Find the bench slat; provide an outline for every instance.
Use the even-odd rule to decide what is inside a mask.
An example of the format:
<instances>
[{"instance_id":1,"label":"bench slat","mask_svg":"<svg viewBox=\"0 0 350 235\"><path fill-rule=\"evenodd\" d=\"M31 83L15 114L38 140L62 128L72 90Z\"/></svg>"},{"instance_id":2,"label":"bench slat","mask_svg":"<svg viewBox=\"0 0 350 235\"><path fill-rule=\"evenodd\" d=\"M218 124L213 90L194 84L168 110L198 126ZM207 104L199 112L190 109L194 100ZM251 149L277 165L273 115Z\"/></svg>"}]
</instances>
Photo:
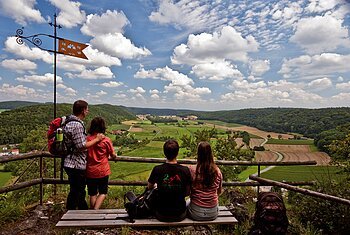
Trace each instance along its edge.
<instances>
[{"instance_id":1,"label":"bench slat","mask_svg":"<svg viewBox=\"0 0 350 235\"><path fill-rule=\"evenodd\" d=\"M155 219L139 219L135 220L135 223L131 223L127 221L123 220L75 220L59 221L56 225L56 227L64 228L75 227L89 227L93 228L110 227L133 226L131 227L146 226L150 227L155 226L189 226L199 225L222 224L234 224L238 222L235 217L219 217L212 221L194 221L187 218L182 221L178 222L161 222Z\"/></svg>"},{"instance_id":2,"label":"bench slat","mask_svg":"<svg viewBox=\"0 0 350 235\"><path fill-rule=\"evenodd\" d=\"M129 217L127 213L109 213L111 214L105 213L98 213L100 214L94 213L90 214L84 213L67 213L62 216L61 220L100 220L117 219ZM232 217L232 213L228 211L219 211L218 217Z\"/></svg>"}]
</instances>

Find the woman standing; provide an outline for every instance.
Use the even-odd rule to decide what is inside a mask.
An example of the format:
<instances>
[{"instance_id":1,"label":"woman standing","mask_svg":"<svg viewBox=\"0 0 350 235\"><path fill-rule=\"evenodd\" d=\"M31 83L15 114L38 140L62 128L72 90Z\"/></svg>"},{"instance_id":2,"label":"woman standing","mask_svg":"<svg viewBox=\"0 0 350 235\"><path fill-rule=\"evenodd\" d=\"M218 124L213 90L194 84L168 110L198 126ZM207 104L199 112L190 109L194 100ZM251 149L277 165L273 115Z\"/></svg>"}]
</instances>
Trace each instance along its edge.
<instances>
[{"instance_id":1,"label":"woman standing","mask_svg":"<svg viewBox=\"0 0 350 235\"><path fill-rule=\"evenodd\" d=\"M89 148L88 149L88 153L86 173L88 190L88 193L90 197L90 209L99 209L105 198L108 190L108 180L111 173L110 168L108 161L110 159L116 159L116 155L110 138L106 137L97 144ZM102 133L104 134L106 130L106 125L104 119L101 117L95 117L91 122L90 127L88 131L89 135L87 138L88 141L92 140L96 138L97 134Z\"/></svg>"},{"instance_id":2,"label":"woman standing","mask_svg":"<svg viewBox=\"0 0 350 235\"><path fill-rule=\"evenodd\" d=\"M192 179L192 183L190 195L190 203L187 209L189 217L195 220L199 220L203 221L216 219L218 215L218 198L222 191L222 175L220 170L214 162L211 146L208 142L200 142L198 146L197 157L197 166L189 166L190 170Z\"/></svg>"}]
</instances>

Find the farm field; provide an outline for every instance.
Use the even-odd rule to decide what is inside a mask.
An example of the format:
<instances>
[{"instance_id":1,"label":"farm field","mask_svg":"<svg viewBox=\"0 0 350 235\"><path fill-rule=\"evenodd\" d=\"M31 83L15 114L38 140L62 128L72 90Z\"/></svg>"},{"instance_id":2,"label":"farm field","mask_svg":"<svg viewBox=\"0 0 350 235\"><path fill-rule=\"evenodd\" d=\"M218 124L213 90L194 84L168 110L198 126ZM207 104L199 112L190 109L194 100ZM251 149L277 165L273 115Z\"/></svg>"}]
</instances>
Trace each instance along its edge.
<instances>
[{"instance_id":1,"label":"farm field","mask_svg":"<svg viewBox=\"0 0 350 235\"><path fill-rule=\"evenodd\" d=\"M321 152L312 152L309 145L284 145L266 144L264 149L268 149L274 151L280 152L284 157L282 161L284 162L293 161L313 161L313 160L317 162L317 165L328 165L331 159L330 158L327 153Z\"/></svg>"},{"instance_id":2,"label":"farm field","mask_svg":"<svg viewBox=\"0 0 350 235\"><path fill-rule=\"evenodd\" d=\"M256 161L276 161L278 157L279 156L275 153L270 151L256 151L255 153L255 157Z\"/></svg>"},{"instance_id":3,"label":"farm field","mask_svg":"<svg viewBox=\"0 0 350 235\"><path fill-rule=\"evenodd\" d=\"M261 174L261 177L275 180L280 181L308 181L317 180L321 182L329 182L333 179L342 179L343 175L339 173L339 168L332 166L279 166Z\"/></svg>"}]
</instances>

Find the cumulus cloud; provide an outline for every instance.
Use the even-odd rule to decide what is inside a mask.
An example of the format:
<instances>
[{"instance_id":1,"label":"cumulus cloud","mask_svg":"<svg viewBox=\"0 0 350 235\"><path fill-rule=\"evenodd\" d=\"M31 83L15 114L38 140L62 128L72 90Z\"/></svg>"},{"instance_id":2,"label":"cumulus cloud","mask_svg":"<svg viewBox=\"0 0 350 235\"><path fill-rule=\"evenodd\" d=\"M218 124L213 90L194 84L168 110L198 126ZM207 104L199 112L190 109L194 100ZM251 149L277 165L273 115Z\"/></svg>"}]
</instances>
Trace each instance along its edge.
<instances>
[{"instance_id":1,"label":"cumulus cloud","mask_svg":"<svg viewBox=\"0 0 350 235\"><path fill-rule=\"evenodd\" d=\"M142 68L133 76L136 78L140 78L147 79L145 78L157 79L165 81L170 81L170 83L164 87L164 94L170 93L174 93L175 98L179 100L200 100L202 95L210 94L211 92L210 88L205 87L193 88L194 83L193 80L186 75L172 69L167 66L163 68L158 68L154 70L146 70Z\"/></svg>"},{"instance_id":2,"label":"cumulus cloud","mask_svg":"<svg viewBox=\"0 0 350 235\"><path fill-rule=\"evenodd\" d=\"M308 83L308 86L310 89L318 91L327 89L331 87L332 87L332 81L328 78L324 77L326 78L316 79Z\"/></svg>"},{"instance_id":3,"label":"cumulus cloud","mask_svg":"<svg viewBox=\"0 0 350 235\"><path fill-rule=\"evenodd\" d=\"M0 88L0 92L2 95L2 99L13 99L17 100L19 99L23 99L28 100L26 99L36 98L40 97L40 93L36 92L36 90L35 89L26 87L22 85L11 85L7 83L4 83Z\"/></svg>"},{"instance_id":4,"label":"cumulus cloud","mask_svg":"<svg viewBox=\"0 0 350 235\"><path fill-rule=\"evenodd\" d=\"M35 70L37 67L36 63L29 61L31 60L24 59L24 60L6 59L8 60L4 60L1 62L1 66L8 69L13 70L17 72L21 73L32 70Z\"/></svg>"},{"instance_id":5,"label":"cumulus cloud","mask_svg":"<svg viewBox=\"0 0 350 235\"><path fill-rule=\"evenodd\" d=\"M309 4L305 9L310 12L321 12L329 10L334 8L339 2L338 0L309 0Z\"/></svg>"},{"instance_id":6,"label":"cumulus cloud","mask_svg":"<svg viewBox=\"0 0 350 235\"><path fill-rule=\"evenodd\" d=\"M110 33L123 33L124 31L124 27L130 23L125 15L121 10L120 14L117 10L112 11L108 10L106 12L100 15L95 14L91 14L87 16L87 19L83 26L82 25L81 32L83 33L90 36L95 36L102 35Z\"/></svg>"},{"instance_id":7,"label":"cumulus cloud","mask_svg":"<svg viewBox=\"0 0 350 235\"><path fill-rule=\"evenodd\" d=\"M183 64L194 65L207 62L221 61L224 59L236 61L248 61L248 52L254 52L258 50L258 44L252 36L246 36L245 38L231 26L225 26L218 32L214 32L213 34L203 33L196 35L191 34L188 38L187 44L181 44L175 48L171 60L173 64Z\"/></svg>"},{"instance_id":8,"label":"cumulus cloud","mask_svg":"<svg viewBox=\"0 0 350 235\"><path fill-rule=\"evenodd\" d=\"M27 22L32 22L43 23L46 21L45 20L42 16L39 10L33 8L35 7L36 1L34 0L10 0L12 1L4 0L0 0L0 6L1 12L7 16L12 18L19 24L25 26L27 25Z\"/></svg>"},{"instance_id":9,"label":"cumulus cloud","mask_svg":"<svg viewBox=\"0 0 350 235\"><path fill-rule=\"evenodd\" d=\"M340 90L343 90L350 91L350 80L349 82L341 83L336 84L336 88Z\"/></svg>"},{"instance_id":10,"label":"cumulus cloud","mask_svg":"<svg viewBox=\"0 0 350 235\"><path fill-rule=\"evenodd\" d=\"M139 94L147 92L141 87L138 87L135 89L129 89L129 92L136 94L134 93L141 93Z\"/></svg>"},{"instance_id":11,"label":"cumulus cloud","mask_svg":"<svg viewBox=\"0 0 350 235\"><path fill-rule=\"evenodd\" d=\"M271 106L285 106L296 107L294 106L302 107L306 107L315 106L315 104L322 106L326 102L321 96L304 90L306 85L301 83L293 83L283 80L272 82L266 82L262 81L250 83L245 80L241 81L233 81L231 88L234 91L221 95L221 102L228 104L236 103L240 103L241 106L248 105L254 102L254 107L266 107L266 102Z\"/></svg>"},{"instance_id":12,"label":"cumulus cloud","mask_svg":"<svg viewBox=\"0 0 350 235\"><path fill-rule=\"evenodd\" d=\"M51 4L55 6L56 8L60 9L60 11L57 17L57 23L67 28L71 28L81 24L85 22L86 18L86 15L84 11L80 10L81 3L67 0L49 0Z\"/></svg>"},{"instance_id":13,"label":"cumulus cloud","mask_svg":"<svg viewBox=\"0 0 350 235\"><path fill-rule=\"evenodd\" d=\"M350 55L342 55L334 53L321 53L323 54L311 56L305 55L295 58L288 60L284 60L281 69L278 73L281 73L286 78L296 77L303 78L303 76L317 76L330 75L336 73L345 73L350 71L350 67L348 66L350 62Z\"/></svg>"},{"instance_id":14,"label":"cumulus cloud","mask_svg":"<svg viewBox=\"0 0 350 235\"><path fill-rule=\"evenodd\" d=\"M22 58L30 60L42 60L47 63L53 63L52 61L52 57L49 52L47 52L35 47L33 48L28 47L25 41L23 45L18 45L16 42L16 37L8 37L5 42L5 51L6 51L21 57Z\"/></svg>"},{"instance_id":15,"label":"cumulus cloud","mask_svg":"<svg viewBox=\"0 0 350 235\"><path fill-rule=\"evenodd\" d=\"M124 84L121 82L109 81L111 82L103 83L102 82L101 86L109 88L116 87L118 87Z\"/></svg>"},{"instance_id":16,"label":"cumulus cloud","mask_svg":"<svg viewBox=\"0 0 350 235\"><path fill-rule=\"evenodd\" d=\"M223 80L227 78L239 78L243 77L242 73L238 70L236 66L227 61L219 62L206 63L203 63L195 65L192 67L192 71L193 71L195 75L199 77L199 79L218 80Z\"/></svg>"},{"instance_id":17,"label":"cumulus cloud","mask_svg":"<svg viewBox=\"0 0 350 235\"><path fill-rule=\"evenodd\" d=\"M100 51L110 55L125 59L132 59L146 56L151 55L151 52L146 48L141 48L137 47L132 43L130 39L125 38L121 33L109 33L103 35L97 36L90 41L91 44Z\"/></svg>"},{"instance_id":18,"label":"cumulus cloud","mask_svg":"<svg viewBox=\"0 0 350 235\"><path fill-rule=\"evenodd\" d=\"M346 27L342 26L343 22L343 19L338 19L330 15L323 16L318 16L302 19L297 23L295 33L289 40L297 44L308 52L314 54L324 52L328 52L335 49L339 46L344 46L349 47L350 45L348 30Z\"/></svg>"},{"instance_id":19,"label":"cumulus cloud","mask_svg":"<svg viewBox=\"0 0 350 235\"><path fill-rule=\"evenodd\" d=\"M95 94L99 95L97 96L102 96L107 95L107 92L106 92L102 90L101 90Z\"/></svg>"},{"instance_id":20,"label":"cumulus cloud","mask_svg":"<svg viewBox=\"0 0 350 235\"><path fill-rule=\"evenodd\" d=\"M67 73L65 74L70 78L74 78L93 79L112 79L114 76L113 72L107 67L100 67L93 70L88 69L83 71L79 74Z\"/></svg>"},{"instance_id":21,"label":"cumulus cloud","mask_svg":"<svg viewBox=\"0 0 350 235\"><path fill-rule=\"evenodd\" d=\"M256 60L254 61L250 61L249 63L249 67L251 71L251 75L254 76L260 76L262 75L270 69L270 61L268 60Z\"/></svg>"},{"instance_id":22,"label":"cumulus cloud","mask_svg":"<svg viewBox=\"0 0 350 235\"><path fill-rule=\"evenodd\" d=\"M208 2L195 0L193 1L182 0L178 1L164 0L160 0L158 10L150 13L149 19L154 22L161 24L165 24L174 25L175 28L180 29L184 28L189 29L193 31L201 31L202 29L209 28L209 29L214 28L220 25L226 24L229 20L228 16L229 12L219 8L225 8L221 6L227 3L220 1L212 1Z\"/></svg>"},{"instance_id":23,"label":"cumulus cloud","mask_svg":"<svg viewBox=\"0 0 350 235\"><path fill-rule=\"evenodd\" d=\"M45 86L48 84L53 84L54 80L54 74L48 73L47 73L43 75L26 75L23 77L19 77L15 79L18 81L36 84L40 86ZM63 82L62 77L58 76L56 76L56 83L61 83Z\"/></svg>"}]
</instances>

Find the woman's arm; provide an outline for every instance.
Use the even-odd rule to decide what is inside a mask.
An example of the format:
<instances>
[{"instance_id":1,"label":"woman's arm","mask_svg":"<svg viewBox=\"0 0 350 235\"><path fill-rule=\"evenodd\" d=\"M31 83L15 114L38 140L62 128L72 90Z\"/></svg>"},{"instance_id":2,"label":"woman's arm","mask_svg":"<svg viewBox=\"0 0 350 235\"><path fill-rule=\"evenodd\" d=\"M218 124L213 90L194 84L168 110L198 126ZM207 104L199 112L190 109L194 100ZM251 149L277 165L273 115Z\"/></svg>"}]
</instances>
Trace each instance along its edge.
<instances>
[{"instance_id":1,"label":"woman's arm","mask_svg":"<svg viewBox=\"0 0 350 235\"><path fill-rule=\"evenodd\" d=\"M95 136L97 137L92 140L88 141L87 140L85 147L88 148L96 144L105 138L104 134L100 133L99 133Z\"/></svg>"}]
</instances>

